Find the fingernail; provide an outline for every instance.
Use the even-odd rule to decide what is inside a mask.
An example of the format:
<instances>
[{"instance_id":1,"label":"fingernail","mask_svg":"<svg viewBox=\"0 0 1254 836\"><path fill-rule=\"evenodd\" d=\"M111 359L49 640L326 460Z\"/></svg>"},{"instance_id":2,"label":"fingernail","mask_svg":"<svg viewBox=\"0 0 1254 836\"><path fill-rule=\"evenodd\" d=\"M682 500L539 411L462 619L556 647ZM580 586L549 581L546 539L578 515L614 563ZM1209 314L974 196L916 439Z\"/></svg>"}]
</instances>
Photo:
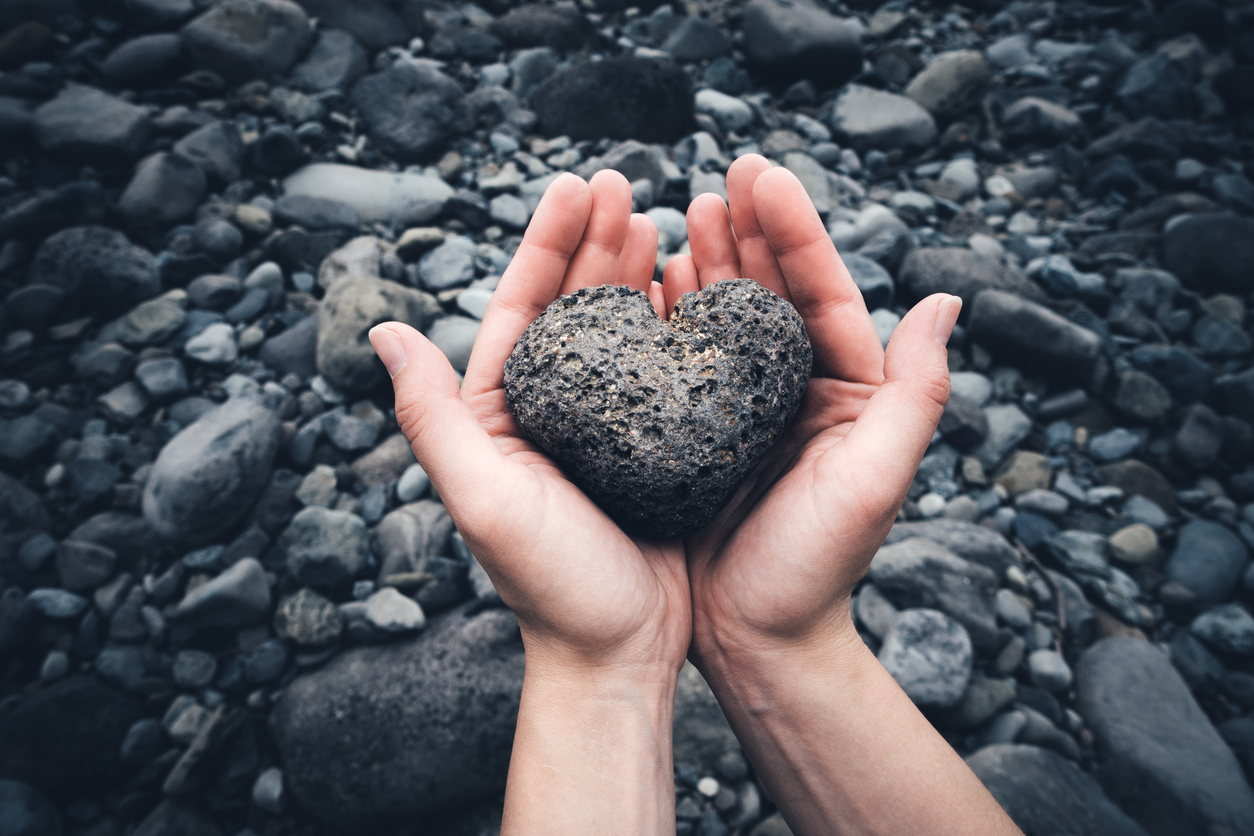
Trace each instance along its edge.
<instances>
[{"instance_id":1,"label":"fingernail","mask_svg":"<svg viewBox=\"0 0 1254 836\"><path fill-rule=\"evenodd\" d=\"M962 307L962 301L960 297L954 296L949 296L939 302L937 317L935 327L935 338L942 346L946 345L953 331Z\"/></svg>"},{"instance_id":2,"label":"fingernail","mask_svg":"<svg viewBox=\"0 0 1254 836\"><path fill-rule=\"evenodd\" d=\"M406 365L407 359L403 343L397 334L390 329L381 326L377 326L369 332L369 338L374 349L390 375L393 379Z\"/></svg>"}]
</instances>

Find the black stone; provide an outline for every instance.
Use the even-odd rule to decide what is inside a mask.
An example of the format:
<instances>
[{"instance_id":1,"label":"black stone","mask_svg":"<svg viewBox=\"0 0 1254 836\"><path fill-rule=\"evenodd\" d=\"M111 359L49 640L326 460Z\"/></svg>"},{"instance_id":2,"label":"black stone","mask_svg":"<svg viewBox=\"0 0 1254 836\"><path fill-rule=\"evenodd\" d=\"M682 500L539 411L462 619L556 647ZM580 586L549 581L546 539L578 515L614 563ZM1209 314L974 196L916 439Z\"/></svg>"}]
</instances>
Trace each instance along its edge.
<instances>
[{"instance_id":1,"label":"black stone","mask_svg":"<svg viewBox=\"0 0 1254 836\"><path fill-rule=\"evenodd\" d=\"M634 139L644 142L673 142L696 129L691 84L687 75L677 66L632 56L621 56L601 62L575 65L554 74L534 92L532 102L542 132L549 136L567 135L576 140L609 138L616 139Z\"/></svg>"},{"instance_id":2,"label":"black stone","mask_svg":"<svg viewBox=\"0 0 1254 836\"><path fill-rule=\"evenodd\" d=\"M489 31L508 46L518 48L546 46L562 52L575 51L587 44L595 35L594 28L584 15L573 8L568 8L535 4L517 7L490 24Z\"/></svg>"},{"instance_id":3,"label":"black stone","mask_svg":"<svg viewBox=\"0 0 1254 836\"><path fill-rule=\"evenodd\" d=\"M657 317L644 293L615 285L589 288L556 300L521 336L504 368L507 403L523 430L569 474L573 481L627 530L658 540L682 536L709 522L788 425L797 410L809 378L812 354L802 321L792 306L753 281L720 282L680 299L668 325Z\"/></svg>"}]
</instances>

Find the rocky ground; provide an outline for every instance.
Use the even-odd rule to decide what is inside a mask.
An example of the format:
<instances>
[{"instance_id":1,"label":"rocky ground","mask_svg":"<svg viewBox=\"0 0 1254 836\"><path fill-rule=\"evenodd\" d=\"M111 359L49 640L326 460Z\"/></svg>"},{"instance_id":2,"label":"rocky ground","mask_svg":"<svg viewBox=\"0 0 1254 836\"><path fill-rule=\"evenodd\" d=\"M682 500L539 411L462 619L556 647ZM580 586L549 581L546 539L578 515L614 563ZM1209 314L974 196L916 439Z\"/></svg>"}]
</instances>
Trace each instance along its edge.
<instances>
[{"instance_id":1,"label":"rocky ground","mask_svg":"<svg viewBox=\"0 0 1254 836\"><path fill-rule=\"evenodd\" d=\"M617 0L548 5L359 0L0 0L0 832L25 836L372 832L494 833L521 681L518 632L396 429L386 377L363 335L372 324L395 317L420 328L463 369L486 304L545 187L561 171L621 170L663 234L659 264L687 247L682 213L693 194L724 191L729 160L753 150L789 167L802 180L863 292L884 340L915 298L942 289L964 297L964 315L950 348L954 395L899 521L855 597L863 637L1028 834L1254 834L1254 567L1254 375L1247 307L1254 298L1254 5L1236 0L1077 3L1025 0L976 6L706 2L626 8ZM787 834L697 673L684 670L675 721L679 834Z\"/></svg>"}]
</instances>

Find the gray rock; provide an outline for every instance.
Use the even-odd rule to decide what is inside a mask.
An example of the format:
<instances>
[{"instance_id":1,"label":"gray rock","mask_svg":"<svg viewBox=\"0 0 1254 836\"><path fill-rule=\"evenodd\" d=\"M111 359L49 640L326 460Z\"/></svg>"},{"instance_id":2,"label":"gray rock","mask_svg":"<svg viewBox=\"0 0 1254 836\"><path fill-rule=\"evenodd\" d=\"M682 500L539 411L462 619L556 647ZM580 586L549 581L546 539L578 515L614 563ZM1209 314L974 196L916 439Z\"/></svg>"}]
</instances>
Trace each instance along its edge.
<instances>
[{"instance_id":1,"label":"gray rock","mask_svg":"<svg viewBox=\"0 0 1254 836\"><path fill-rule=\"evenodd\" d=\"M473 240L465 236L454 235L446 238L441 244L424 255L418 262L418 276L425 289L435 291L443 290L453 286L470 282L475 276L475 264L476 248Z\"/></svg>"},{"instance_id":2,"label":"gray rock","mask_svg":"<svg viewBox=\"0 0 1254 836\"><path fill-rule=\"evenodd\" d=\"M925 108L937 118L947 118L961 114L978 103L992 78L993 68L981 53L970 50L943 52L930 61L926 68L913 78L904 90L905 94Z\"/></svg>"},{"instance_id":3,"label":"gray rock","mask_svg":"<svg viewBox=\"0 0 1254 836\"><path fill-rule=\"evenodd\" d=\"M1054 102L1034 96L1025 96L1007 107L1001 114L1002 127L1008 137L1016 141L1043 144L1052 144L1067 140L1082 128L1082 120L1076 113Z\"/></svg>"},{"instance_id":4,"label":"gray rock","mask_svg":"<svg viewBox=\"0 0 1254 836\"><path fill-rule=\"evenodd\" d=\"M642 142L675 142L695 129L691 81L685 72L672 62L622 55L604 61L578 64L557 71L535 89L530 100L540 129L547 136L566 135L576 140L609 138L632 139Z\"/></svg>"},{"instance_id":5,"label":"gray rock","mask_svg":"<svg viewBox=\"0 0 1254 836\"><path fill-rule=\"evenodd\" d=\"M452 520L442 504L431 500L410 503L387 514L373 530L372 547L380 565L378 579L380 584L386 583L391 575L425 571L427 560L443 555L454 528Z\"/></svg>"},{"instance_id":6,"label":"gray rock","mask_svg":"<svg viewBox=\"0 0 1254 836\"><path fill-rule=\"evenodd\" d=\"M715 120L724 131L740 131L752 124L756 117L750 105L740 99L712 89L708 88L697 91L694 101L696 112L708 115Z\"/></svg>"},{"instance_id":7,"label":"gray rock","mask_svg":"<svg viewBox=\"0 0 1254 836\"><path fill-rule=\"evenodd\" d=\"M143 495L144 519L161 535L192 545L206 543L229 531L252 508L268 482L271 464L279 446L279 422L277 416L260 402L246 395L229 400L179 432L161 451L146 482Z\"/></svg>"},{"instance_id":8,"label":"gray rock","mask_svg":"<svg viewBox=\"0 0 1254 836\"><path fill-rule=\"evenodd\" d=\"M1038 649L1029 654L1028 658L1029 672L1033 684L1048 691L1057 692L1066 690L1071 684L1073 675L1070 667L1058 652L1050 649Z\"/></svg>"},{"instance_id":9,"label":"gray rock","mask_svg":"<svg viewBox=\"0 0 1254 836\"><path fill-rule=\"evenodd\" d=\"M425 494L430 485L430 479L421 465L415 464L407 468L396 484L396 495L399 502L406 503L413 502Z\"/></svg>"},{"instance_id":10,"label":"gray rock","mask_svg":"<svg viewBox=\"0 0 1254 836\"><path fill-rule=\"evenodd\" d=\"M1032 614L1030 610L1015 593L1008 589L998 589L996 595L994 603L996 614L999 619L1014 628L1020 630L1028 628L1032 623Z\"/></svg>"},{"instance_id":11,"label":"gray rock","mask_svg":"<svg viewBox=\"0 0 1254 836\"><path fill-rule=\"evenodd\" d=\"M524 431L563 466L576 483L620 524L654 538L670 538L700 528L719 510L792 419L809 376L811 353L801 320L792 307L749 280L720 282L682 298L668 324L657 317L644 293L621 287L590 288L556 300L521 336L505 366L506 402Z\"/></svg>"},{"instance_id":12,"label":"gray rock","mask_svg":"<svg viewBox=\"0 0 1254 836\"><path fill-rule=\"evenodd\" d=\"M1167 578L1181 584L1194 593L1202 602L1217 602L1230 597L1249 561L1248 551L1244 543L1229 529L1217 523L1196 518L1182 527L1177 538L1177 544L1164 568Z\"/></svg>"},{"instance_id":13,"label":"gray rock","mask_svg":"<svg viewBox=\"0 0 1254 836\"><path fill-rule=\"evenodd\" d=\"M903 261L898 276L899 282L911 301L939 292L951 293L963 299L964 311L970 311L978 294L985 289L996 289L1037 301L1046 301L1041 289L1016 269L980 256L967 248L954 247L950 248L919 248L910 252Z\"/></svg>"},{"instance_id":14,"label":"gray rock","mask_svg":"<svg viewBox=\"0 0 1254 836\"><path fill-rule=\"evenodd\" d=\"M491 199L489 206L489 213L492 221L507 228L519 230L526 228L531 217L531 213L526 204L519 198L511 194L501 194Z\"/></svg>"},{"instance_id":15,"label":"gray rock","mask_svg":"<svg viewBox=\"0 0 1254 836\"><path fill-rule=\"evenodd\" d=\"M92 226L67 228L46 239L40 247L30 268L30 282L48 284L64 289L71 305L80 304L108 313L127 309L136 303L155 295L161 290L161 282L156 262L149 252L131 243L125 235L115 230Z\"/></svg>"},{"instance_id":16,"label":"gray rock","mask_svg":"<svg viewBox=\"0 0 1254 836\"><path fill-rule=\"evenodd\" d=\"M739 752L739 743L708 684L691 663L685 663L679 674L675 700L675 712L673 726L673 759L675 764L695 768L703 775L713 771L720 758L728 752Z\"/></svg>"},{"instance_id":17,"label":"gray rock","mask_svg":"<svg viewBox=\"0 0 1254 836\"><path fill-rule=\"evenodd\" d=\"M1254 796L1232 752L1217 733L1164 653L1153 645L1130 636L1101 639L1084 654L1076 670L1078 710L1094 733L1100 758L1098 776L1113 799L1130 811L1151 834L1206 834L1225 828L1237 833L1254 832Z\"/></svg>"},{"instance_id":18,"label":"gray rock","mask_svg":"<svg viewBox=\"0 0 1254 836\"><path fill-rule=\"evenodd\" d=\"M194 0L125 0L125 9L137 23L149 28L160 29L178 25L195 13L196 7Z\"/></svg>"},{"instance_id":19,"label":"gray rock","mask_svg":"<svg viewBox=\"0 0 1254 836\"><path fill-rule=\"evenodd\" d=\"M283 765L285 787L301 808L326 825L355 831L373 831L420 821L434 811L496 795L503 789L520 696L523 673L523 654L516 621L505 609L489 609L470 616L465 607L431 620L426 631L411 641L347 650L317 672L297 678L284 691L271 716L271 731Z\"/></svg>"},{"instance_id":20,"label":"gray rock","mask_svg":"<svg viewBox=\"0 0 1254 836\"><path fill-rule=\"evenodd\" d=\"M436 320L428 332L428 339L445 354L454 369L461 373L465 373L480 327L480 321L460 316L449 316Z\"/></svg>"},{"instance_id":21,"label":"gray rock","mask_svg":"<svg viewBox=\"0 0 1254 836\"><path fill-rule=\"evenodd\" d=\"M399 60L383 71L363 78L352 87L352 99L376 142L388 152L403 161L423 160L435 154L451 136L465 126L467 115L461 87L441 71L439 63L426 59Z\"/></svg>"},{"instance_id":22,"label":"gray rock","mask_svg":"<svg viewBox=\"0 0 1254 836\"><path fill-rule=\"evenodd\" d=\"M193 131L180 139L173 147L173 152L196 163L207 176L219 182L228 183L240 178L244 148L238 129L233 123L215 120Z\"/></svg>"},{"instance_id":23,"label":"gray rock","mask_svg":"<svg viewBox=\"0 0 1254 836\"><path fill-rule=\"evenodd\" d=\"M377 171L333 163L315 163L302 168L285 179L283 184L285 195L320 198L344 204L353 208L363 221L413 225L426 223L440 214L453 194L453 189L441 179L417 173Z\"/></svg>"},{"instance_id":24,"label":"gray rock","mask_svg":"<svg viewBox=\"0 0 1254 836\"><path fill-rule=\"evenodd\" d=\"M101 65L101 72L109 82L117 86L148 86L154 81L178 70L183 58L183 47L179 35L173 33L145 35L130 39L111 52Z\"/></svg>"},{"instance_id":25,"label":"gray rock","mask_svg":"<svg viewBox=\"0 0 1254 836\"><path fill-rule=\"evenodd\" d=\"M365 74L368 68L368 56L362 47L350 33L334 29L320 29L312 47L305 59L292 70L290 80L294 87L311 92L319 92L332 89L347 90L351 84Z\"/></svg>"},{"instance_id":26,"label":"gray rock","mask_svg":"<svg viewBox=\"0 0 1254 836\"><path fill-rule=\"evenodd\" d=\"M313 378L317 373L316 359L318 324L318 316L308 316L295 325L264 342L258 356L261 361L281 375L295 374L306 380Z\"/></svg>"},{"instance_id":27,"label":"gray rock","mask_svg":"<svg viewBox=\"0 0 1254 836\"><path fill-rule=\"evenodd\" d=\"M766 73L786 79L807 78L825 87L838 86L854 76L862 65L861 26L854 21L834 16L807 0L755 0L746 7L741 27L745 35L745 49L750 62Z\"/></svg>"},{"instance_id":28,"label":"gray rock","mask_svg":"<svg viewBox=\"0 0 1254 836\"><path fill-rule=\"evenodd\" d=\"M893 301L894 286L891 274L876 261L856 253L845 253L841 258L862 295L868 310L888 307Z\"/></svg>"},{"instance_id":29,"label":"gray rock","mask_svg":"<svg viewBox=\"0 0 1254 836\"><path fill-rule=\"evenodd\" d=\"M222 0L183 28L184 41L197 67L213 71L229 81L240 81L256 78L267 78L281 74L291 67L308 46L313 34L311 23L301 6L287 0Z\"/></svg>"},{"instance_id":30,"label":"gray rock","mask_svg":"<svg viewBox=\"0 0 1254 836\"><path fill-rule=\"evenodd\" d=\"M148 815L134 832L133 836L165 836L169 834L179 834L179 836L222 836L221 832L211 819L204 814L193 808L177 801L168 799L163 801Z\"/></svg>"},{"instance_id":31,"label":"gray rock","mask_svg":"<svg viewBox=\"0 0 1254 836\"><path fill-rule=\"evenodd\" d=\"M1254 654L1254 619L1247 610L1237 603L1231 603L1212 608L1194 619L1189 627L1193 632L1216 648L1228 653L1246 656Z\"/></svg>"},{"instance_id":32,"label":"gray rock","mask_svg":"<svg viewBox=\"0 0 1254 836\"><path fill-rule=\"evenodd\" d=\"M219 626L237 628L251 625L263 620L269 612L271 601L269 586L264 569L254 557L245 557L211 580L189 591L175 608L172 617L200 627Z\"/></svg>"},{"instance_id":33,"label":"gray rock","mask_svg":"<svg viewBox=\"0 0 1254 836\"><path fill-rule=\"evenodd\" d=\"M936 124L931 114L911 98L858 84L845 85L841 93L833 103L828 118L828 123L836 136L859 150L904 147L922 148L930 144L937 136Z\"/></svg>"},{"instance_id":34,"label":"gray rock","mask_svg":"<svg viewBox=\"0 0 1254 836\"><path fill-rule=\"evenodd\" d=\"M709 60L727 54L731 49L731 41L719 25L709 20L697 17L685 17L661 45L662 50L672 55L677 62L692 62Z\"/></svg>"},{"instance_id":35,"label":"gray rock","mask_svg":"<svg viewBox=\"0 0 1254 836\"><path fill-rule=\"evenodd\" d=\"M89 590L101 585L112 576L117 560L117 554L111 549L96 544L80 541L68 540L58 545L56 557L57 570L63 586L70 590L80 592Z\"/></svg>"},{"instance_id":36,"label":"gray rock","mask_svg":"<svg viewBox=\"0 0 1254 836\"><path fill-rule=\"evenodd\" d=\"M1154 51L1128 68L1115 91L1115 101L1133 117L1156 116L1167 119L1187 117L1191 107L1192 92L1188 83L1165 54L1160 51Z\"/></svg>"},{"instance_id":37,"label":"gray rock","mask_svg":"<svg viewBox=\"0 0 1254 836\"><path fill-rule=\"evenodd\" d=\"M1109 574L1109 564L1107 558L1107 540L1103 535L1093 532L1078 530L1065 530L1052 535L1047 542L1051 554L1073 573L1085 573L1104 577Z\"/></svg>"},{"instance_id":38,"label":"gray rock","mask_svg":"<svg viewBox=\"0 0 1254 836\"><path fill-rule=\"evenodd\" d=\"M205 176L201 168L190 159L176 153L161 152L144 159L139 163L129 184L118 200L118 208L131 223L165 227L189 217L203 197L206 187Z\"/></svg>"},{"instance_id":39,"label":"gray rock","mask_svg":"<svg viewBox=\"0 0 1254 836\"><path fill-rule=\"evenodd\" d=\"M998 290L983 290L975 299L968 324L969 332L975 339L1012 358L1042 369L1055 376L1082 379L1090 374L1101 347L1101 338L1095 333L1032 301Z\"/></svg>"},{"instance_id":40,"label":"gray rock","mask_svg":"<svg viewBox=\"0 0 1254 836\"><path fill-rule=\"evenodd\" d=\"M1026 836L1052 836L1065 833L1074 836L1145 836L1145 830L1122 811L1104 794L1099 783L1073 763L1045 749L1030 745L996 744L984 748L966 758L967 764Z\"/></svg>"},{"instance_id":41,"label":"gray rock","mask_svg":"<svg viewBox=\"0 0 1254 836\"><path fill-rule=\"evenodd\" d=\"M393 587L387 587L376 592L360 605L366 620L374 627L387 633L401 633L421 630L426 624L426 618L420 605L412 599L403 595Z\"/></svg>"},{"instance_id":42,"label":"gray rock","mask_svg":"<svg viewBox=\"0 0 1254 836\"><path fill-rule=\"evenodd\" d=\"M976 449L973 454L987 470L993 470L1032 430L1031 420L1014 404L1001 404L985 408L987 428L984 440Z\"/></svg>"},{"instance_id":43,"label":"gray rock","mask_svg":"<svg viewBox=\"0 0 1254 836\"><path fill-rule=\"evenodd\" d=\"M51 802L34 788L26 784L14 781L0 780L0 823L6 836L60 836L63 831L61 816Z\"/></svg>"},{"instance_id":44,"label":"gray rock","mask_svg":"<svg viewBox=\"0 0 1254 836\"><path fill-rule=\"evenodd\" d=\"M362 277L338 282L328 291L319 308L316 359L318 372L333 386L347 393L366 392L386 383L389 378L368 340L368 331L380 322L401 321L425 332L440 311L437 301L428 294L382 279Z\"/></svg>"},{"instance_id":45,"label":"gray rock","mask_svg":"<svg viewBox=\"0 0 1254 836\"><path fill-rule=\"evenodd\" d=\"M185 688L199 688L207 686L213 679L217 669L217 662L213 655L199 650L184 649L175 654L171 672L175 683Z\"/></svg>"},{"instance_id":46,"label":"gray rock","mask_svg":"<svg viewBox=\"0 0 1254 836\"><path fill-rule=\"evenodd\" d=\"M215 323L208 326L185 344L184 351L187 356L206 364L219 365L234 362L238 354L238 348L233 327L226 323Z\"/></svg>"},{"instance_id":47,"label":"gray rock","mask_svg":"<svg viewBox=\"0 0 1254 836\"><path fill-rule=\"evenodd\" d=\"M971 676L973 657L971 640L963 626L939 611L928 609L912 609L899 612L878 654L879 660L911 699L919 706L945 708L955 705L962 698Z\"/></svg>"},{"instance_id":48,"label":"gray rock","mask_svg":"<svg viewBox=\"0 0 1254 836\"><path fill-rule=\"evenodd\" d=\"M296 593L281 600L274 614L273 627L278 635L303 647L322 647L338 641L343 630L343 616L335 604L311 589L303 588Z\"/></svg>"},{"instance_id":49,"label":"gray rock","mask_svg":"<svg viewBox=\"0 0 1254 836\"><path fill-rule=\"evenodd\" d=\"M1189 289L1247 294L1254 285L1244 265L1254 262L1254 219L1228 213L1188 214L1175 217L1165 225L1162 237L1163 265Z\"/></svg>"},{"instance_id":50,"label":"gray rock","mask_svg":"<svg viewBox=\"0 0 1254 836\"><path fill-rule=\"evenodd\" d=\"M923 607L940 610L966 627L974 647L990 649L998 642L998 631L992 602L997 586L997 574L990 569L964 560L937 542L921 538L913 538L880 548L870 565L867 576L884 595L901 609Z\"/></svg>"},{"instance_id":51,"label":"gray rock","mask_svg":"<svg viewBox=\"0 0 1254 836\"><path fill-rule=\"evenodd\" d=\"M185 300L171 294L167 294L139 304L117 323L116 336L119 341L130 346L141 346L167 340L182 328L186 320Z\"/></svg>"},{"instance_id":52,"label":"gray rock","mask_svg":"<svg viewBox=\"0 0 1254 836\"><path fill-rule=\"evenodd\" d=\"M353 239L326 257L318 269L318 284L328 290L340 281L351 278L364 278L380 277L385 256L388 251L387 243L374 236L360 236Z\"/></svg>"},{"instance_id":53,"label":"gray rock","mask_svg":"<svg viewBox=\"0 0 1254 836\"><path fill-rule=\"evenodd\" d=\"M1022 560L1014 548L1000 533L976 524L959 520L940 519L895 523L884 541L885 546L913 537L922 537L938 542L960 557L994 570L1000 579L1011 566L1021 567Z\"/></svg>"},{"instance_id":54,"label":"gray rock","mask_svg":"<svg viewBox=\"0 0 1254 836\"><path fill-rule=\"evenodd\" d=\"M349 32L369 50L373 52L388 47L406 44L410 36L410 23L420 30L415 34L424 34L422 19L413 20L411 16L416 15L421 16L422 12L399 3L402 13L398 14L386 0L356 0L352 3L344 3L337 0L300 0L301 5L310 15L318 18L322 26L331 29L339 29Z\"/></svg>"},{"instance_id":55,"label":"gray rock","mask_svg":"<svg viewBox=\"0 0 1254 836\"><path fill-rule=\"evenodd\" d=\"M44 150L57 155L94 163L118 163L135 159L147 144L151 131L151 121L145 109L91 87L69 82L58 95L35 110L31 124L34 136Z\"/></svg>"},{"instance_id":56,"label":"gray rock","mask_svg":"<svg viewBox=\"0 0 1254 836\"><path fill-rule=\"evenodd\" d=\"M272 767L261 772L254 783L251 794L252 801L259 808L273 815L282 814L284 801L283 792L283 778L281 770L276 767Z\"/></svg>"},{"instance_id":57,"label":"gray rock","mask_svg":"<svg viewBox=\"0 0 1254 836\"><path fill-rule=\"evenodd\" d=\"M1002 679L992 679L980 676L973 676L961 701L944 715L945 722L963 730L972 729L982 726L1012 703L1016 696L1016 688L1012 682Z\"/></svg>"},{"instance_id":58,"label":"gray rock","mask_svg":"<svg viewBox=\"0 0 1254 836\"><path fill-rule=\"evenodd\" d=\"M88 605L87 599L62 589L50 588L35 588L26 597L27 603L44 616L53 619L63 619L72 618L80 614Z\"/></svg>"},{"instance_id":59,"label":"gray rock","mask_svg":"<svg viewBox=\"0 0 1254 836\"><path fill-rule=\"evenodd\" d=\"M308 507L297 513L282 538L287 550L287 565L293 576L303 584L321 587L332 587L345 584L360 572L365 565L369 554L369 536L365 524L360 517L350 513L318 507Z\"/></svg>"}]
</instances>

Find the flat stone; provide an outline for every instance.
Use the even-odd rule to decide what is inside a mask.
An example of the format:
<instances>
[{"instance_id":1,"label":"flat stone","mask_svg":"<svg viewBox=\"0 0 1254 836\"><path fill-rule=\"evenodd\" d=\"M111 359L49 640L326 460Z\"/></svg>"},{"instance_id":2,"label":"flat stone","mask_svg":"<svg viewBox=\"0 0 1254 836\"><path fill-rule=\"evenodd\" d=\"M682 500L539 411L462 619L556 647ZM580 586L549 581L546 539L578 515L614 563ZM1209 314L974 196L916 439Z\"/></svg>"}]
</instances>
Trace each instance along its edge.
<instances>
[{"instance_id":1,"label":"flat stone","mask_svg":"<svg viewBox=\"0 0 1254 836\"><path fill-rule=\"evenodd\" d=\"M923 607L939 610L965 626L975 647L991 648L999 638L992 602L997 583L996 573L986 567L966 561L937 542L921 538L911 538L879 549L871 563L867 576L883 594L899 608Z\"/></svg>"},{"instance_id":2,"label":"flat stone","mask_svg":"<svg viewBox=\"0 0 1254 836\"><path fill-rule=\"evenodd\" d=\"M132 160L138 156L147 144L151 131L151 121L145 109L86 85L68 83L54 99L43 104L34 111L31 125L34 136L42 148L50 153L90 162L116 163Z\"/></svg>"},{"instance_id":3,"label":"flat stone","mask_svg":"<svg viewBox=\"0 0 1254 836\"><path fill-rule=\"evenodd\" d=\"M262 565L254 557L245 557L211 580L189 591L177 605L173 613L173 618L184 620L198 626L244 627L261 621L269 613L271 601L269 585Z\"/></svg>"},{"instance_id":4,"label":"flat stone","mask_svg":"<svg viewBox=\"0 0 1254 836\"><path fill-rule=\"evenodd\" d=\"M1055 376L1082 378L1090 373L1101 346L1101 338L1092 331L1068 320L1040 304L1002 291L989 289L979 293L972 307L969 323L969 333L977 340L1008 357L1040 368Z\"/></svg>"},{"instance_id":5,"label":"flat stone","mask_svg":"<svg viewBox=\"0 0 1254 836\"><path fill-rule=\"evenodd\" d=\"M981 53L971 50L961 50L938 54L906 87L904 93L939 118L953 117L973 107L983 95L993 75L993 68Z\"/></svg>"},{"instance_id":6,"label":"flat stone","mask_svg":"<svg viewBox=\"0 0 1254 836\"><path fill-rule=\"evenodd\" d=\"M931 114L911 98L858 84L848 84L833 103L828 122L835 135L858 149L901 147L925 147L935 139L937 132L936 124Z\"/></svg>"},{"instance_id":7,"label":"flat stone","mask_svg":"<svg viewBox=\"0 0 1254 836\"><path fill-rule=\"evenodd\" d=\"M505 369L507 403L524 431L563 466L578 485L622 525L663 540L701 527L716 513L792 418L809 372L810 350L799 318L788 304L749 281L718 282L700 293L684 296L668 324L657 318L645 294L625 288L591 288L559 299L522 334ZM712 369L708 377L694 378L693 364ZM609 409L616 417L608 424L596 419ZM766 400L752 410L745 408L755 396ZM745 378L751 366L759 371L755 380ZM626 356L621 365L600 359ZM744 340L743 356L730 347Z\"/></svg>"}]
</instances>

